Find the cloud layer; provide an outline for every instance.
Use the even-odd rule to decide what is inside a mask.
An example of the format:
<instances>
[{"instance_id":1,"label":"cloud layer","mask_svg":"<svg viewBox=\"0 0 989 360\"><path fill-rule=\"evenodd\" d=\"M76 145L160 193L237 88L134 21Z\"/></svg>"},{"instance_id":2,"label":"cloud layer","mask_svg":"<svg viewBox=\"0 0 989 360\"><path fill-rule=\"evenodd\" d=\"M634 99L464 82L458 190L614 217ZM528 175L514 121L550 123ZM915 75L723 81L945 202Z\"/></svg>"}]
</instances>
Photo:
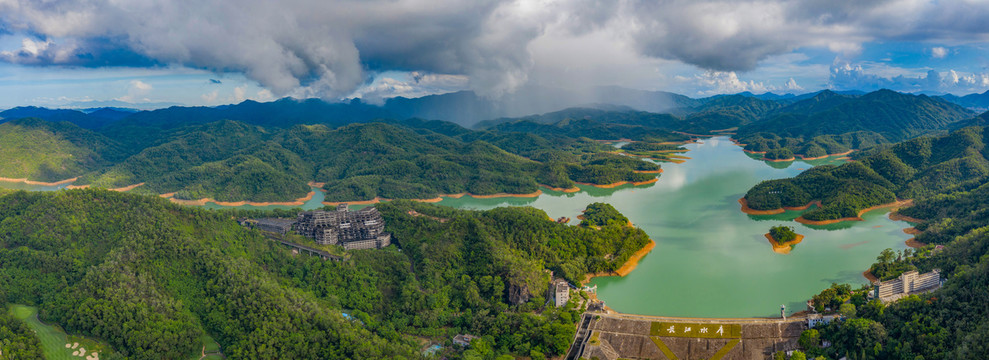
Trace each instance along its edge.
<instances>
[{"instance_id":1,"label":"cloud layer","mask_svg":"<svg viewBox=\"0 0 989 360\"><path fill-rule=\"evenodd\" d=\"M613 54L645 61L673 61L708 70L711 83L729 87L741 83L733 73L755 69L763 60L804 47L822 47L839 54L857 53L869 41L917 41L951 45L989 41L989 3L977 0L938 1L934 0L815 0L789 1L665 0L290 0L275 2L263 0L167 1L137 0L0 0L0 32L25 36L20 49L0 49L0 62L38 66L151 66L178 65L215 71L243 73L275 94L340 98L371 82L371 74L394 70L434 75L447 80L467 81L469 87L485 94L500 94L526 84L541 62L549 62L553 52L533 47L555 44L606 49L626 49L627 53ZM610 52L589 59L573 58L554 60L579 65L584 61L599 61ZM943 47L932 47L931 56L941 59L948 54ZM377 84L401 90L402 84L394 82ZM749 81L747 88L758 89L760 85Z\"/></svg>"}]
</instances>

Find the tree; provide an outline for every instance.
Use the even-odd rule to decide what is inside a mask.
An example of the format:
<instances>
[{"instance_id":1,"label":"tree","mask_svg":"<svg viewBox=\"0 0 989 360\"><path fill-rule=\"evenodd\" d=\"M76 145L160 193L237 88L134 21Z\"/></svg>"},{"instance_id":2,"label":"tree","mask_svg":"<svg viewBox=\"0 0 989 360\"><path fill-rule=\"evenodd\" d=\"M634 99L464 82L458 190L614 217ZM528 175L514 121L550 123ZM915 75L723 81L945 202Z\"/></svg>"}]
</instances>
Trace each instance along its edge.
<instances>
[{"instance_id":1,"label":"tree","mask_svg":"<svg viewBox=\"0 0 989 360\"><path fill-rule=\"evenodd\" d=\"M809 329L803 331L798 341L799 346L806 350L817 349L820 345L820 335L817 329Z\"/></svg>"},{"instance_id":2,"label":"tree","mask_svg":"<svg viewBox=\"0 0 989 360\"><path fill-rule=\"evenodd\" d=\"M806 355L802 352L798 350L795 350L791 355L789 359L790 360L805 360L807 359Z\"/></svg>"},{"instance_id":3,"label":"tree","mask_svg":"<svg viewBox=\"0 0 989 360\"><path fill-rule=\"evenodd\" d=\"M873 358L878 355L882 350L882 342L886 335L886 331L882 324L872 320L857 318L845 321L841 326L839 333L839 337L841 340L841 345L851 359L860 360Z\"/></svg>"},{"instance_id":4,"label":"tree","mask_svg":"<svg viewBox=\"0 0 989 360\"><path fill-rule=\"evenodd\" d=\"M846 304L841 304L839 308L839 313L843 316L847 318L852 318L856 316L856 307L854 304L848 303L844 303Z\"/></svg>"}]
</instances>

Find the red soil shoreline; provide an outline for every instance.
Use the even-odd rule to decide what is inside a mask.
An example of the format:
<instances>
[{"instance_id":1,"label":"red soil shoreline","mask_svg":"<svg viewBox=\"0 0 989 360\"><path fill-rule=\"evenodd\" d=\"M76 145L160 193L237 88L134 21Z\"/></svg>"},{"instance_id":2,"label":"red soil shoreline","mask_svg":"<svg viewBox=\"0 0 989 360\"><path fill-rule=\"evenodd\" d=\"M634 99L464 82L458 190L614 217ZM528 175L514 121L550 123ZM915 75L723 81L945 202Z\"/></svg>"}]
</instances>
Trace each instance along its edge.
<instances>
[{"instance_id":1,"label":"red soil shoreline","mask_svg":"<svg viewBox=\"0 0 989 360\"><path fill-rule=\"evenodd\" d=\"M587 284L595 277L614 276L618 276L622 277L627 276L630 272L636 268L641 259L655 248L656 244L654 240L650 239L650 242L631 256L620 268L615 271L592 273L585 274L585 277L581 284Z\"/></svg>"},{"instance_id":2,"label":"red soil shoreline","mask_svg":"<svg viewBox=\"0 0 989 360\"><path fill-rule=\"evenodd\" d=\"M742 205L741 211L747 214L754 215L771 215L780 214L788 210L792 210L799 211L808 209L812 205L817 205L819 208L822 204L818 201L813 201L804 206L796 207L785 207L776 209L768 210L758 210L750 208L747 204L747 200L743 197L737 201Z\"/></svg>"},{"instance_id":3,"label":"red soil shoreline","mask_svg":"<svg viewBox=\"0 0 989 360\"><path fill-rule=\"evenodd\" d=\"M823 156L815 157L806 157L802 155L798 154L793 157L786 159L768 159L764 157L760 160L764 161L777 162L781 162L794 161L798 158L805 161L810 160L818 160L823 159L834 156L839 156L844 157L849 154L855 151L854 149L845 152L833 154L827 154ZM762 151L752 151L743 149L744 152L752 154L765 154L768 152ZM741 144L736 141L732 141L737 145L741 146L745 146L747 144Z\"/></svg>"},{"instance_id":4,"label":"red soil shoreline","mask_svg":"<svg viewBox=\"0 0 989 360\"><path fill-rule=\"evenodd\" d=\"M905 243L908 247L913 248L921 248L927 245L926 243L920 242L915 239L917 238L911 238L907 240L906 239Z\"/></svg>"},{"instance_id":5,"label":"red soil shoreline","mask_svg":"<svg viewBox=\"0 0 989 360\"><path fill-rule=\"evenodd\" d=\"M792 245L798 244L804 239L804 235L797 234L795 239L791 241L783 243L779 243L776 239L772 237L770 233L763 234L772 245L773 251L779 254L789 254L792 249Z\"/></svg>"},{"instance_id":6,"label":"red soil shoreline","mask_svg":"<svg viewBox=\"0 0 989 360\"><path fill-rule=\"evenodd\" d=\"M874 283L880 280L875 276L872 274L870 270L866 270L861 274L865 277L871 282L869 283Z\"/></svg>"},{"instance_id":7,"label":"red soil shoreline","mask_svg":"<svg viewBox=\"0 0 989 360\"><path fill-rule=\"evenodd\" d=\"M577 184L593 186L600 188L612 188L624 185L629 184L636 186L654 183L658 181L658 178L654 178L649 180L640 182L636 182L622 181L609 184L600 185L596 184L586 183L577 182Z\"/></svg>"},{"instance_id":8,"label":"red soil shoreline","mask_svg":"<svg viewBox=\"0 0 989 360\"><path fill-rule=\"evenodd\" d=\"M248 205L255 206L302 206L307 201L311 200L315 193L315 191L310 191L305 197L296 199L295 201L287 202L262 202L242 201L230 202L218 201L212 198L205 198L194 200L186 200L174 198L175 193L168 193L159 195L160 197L167 198L174 203L182 205L202 206L211 202L221 206L233 206L231 207Z\"/></svg>"},{"instance_id":9,"label":"red soil shoreline","mask_svg":"<svg viewBox=\"0 0 989 360\"><path fill-rule=\"evenodd\" d=\"M825 220L818 221L805 219L802 216L795 219L795 221L808 225L825 225L837 223L844 221L863 221L862 215L870 211L885 208L898 208L912 206L914 201L910 199L905 200L901 200L890 203L878 205L859 210L856 217L849 217L837 219Z\"/></svg>"}]
</instances>

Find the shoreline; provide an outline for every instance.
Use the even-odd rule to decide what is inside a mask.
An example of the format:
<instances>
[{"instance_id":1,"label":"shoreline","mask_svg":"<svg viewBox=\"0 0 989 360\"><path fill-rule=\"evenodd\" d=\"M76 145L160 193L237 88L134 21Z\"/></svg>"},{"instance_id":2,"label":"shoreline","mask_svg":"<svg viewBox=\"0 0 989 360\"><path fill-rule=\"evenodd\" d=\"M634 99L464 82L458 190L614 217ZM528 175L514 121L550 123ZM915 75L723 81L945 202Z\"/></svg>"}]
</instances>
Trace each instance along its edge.
<instances>
[{"instance_id":1,"label":"shoreline","mask_svg":"<svg viewBox=\"0 0 989 360\"><path fill-rule=\"evenodd\" d=\"M73 183L79 178L77 177L63 180L55 182L51 182L33 181L26 178L21 178L17 179L13 178L0 177L0 181L4 182L23 183L28 185L51 186L56 186Z\"/></svg>"},{"instance_id":2,"label":"shoreline","mask_svg":"<svg viewBox=\"0 0 989 360\"><path fill-rule=\"evenodd\" d=\"M789 254L792 249L792 245L799 244L804 239L804 235L797 234L795 239L784 243L780 243L769 233L763 234L772 246L774 252L778 254Z\"/></svg>"},{"instance_id":3,"label":"shoreline","mask_svg":"<svg viewBox=\"0 0 989 360\"><path fill-rule=\"evenodd\" d=\"M836 156L845 157L856 150L852 149L841 153L829 154L824 155L816 157L806 157L800 154L796 154L792 157L787 159L768 159L763 156L760 160L765 161L776 162L780 162L795 161L798 159L804 161L820 160L823 159ZM743 152L754 154L766 154L766 151L756 151L746 150L743 148ZM743 147L747 144L742 144L738 142L733 140L735 144Z\"/></svg>"},{"instance_id":4,"label":"shoreline","mask_svg":"<svg viewBox=\"0 0 989 360\"><path fill-rule=\"evenodd\" d=\"M203 206L211 202L221 206L228 206L233 207L249 205L261 207L262 206L302 206L306 202L312 199L315 194L315 191L310 191L305 197L296 199L295 201L287 202L265 202L241 201L232 202L218 201L212 198L204 198L193 200L178 199L174 198L175 193L160 194L159 197L165 198L174 203L182 205Z\"/></svg>"},{"instance_id":5,"label":"shoreline","mask_svg":"<svg viewBox=\"0 0 989 360\"><path fill-rule=\"evenodd\" d=\"M584 278L581 284L588 284L593 278L598 277L618 276L623 277L627 275L636 268L641 259L655 248L656 242L650 238L650 242L636 252L620 267L614 271L610 271L585 274Z\"/></svg>"},{"instance_id":6,"label":"shoreline","mask_svg":"<svg viewBox=\"0 0 989 360\"><path fill-rule=\"evenodd\" d=\"M907 216L901 214L897 211L895 211L890 213L889 217L891 220L900 221L904 221L912 223L921 223L926 222L923 220Z\"/></svg>"},{"instance_id":7,"label":"shoreline","mask_svg":"<svg viewBox=\"0 0 989 360\"><path fill-rule=\"evenodd\" d=\"M801 216L793 220L806 225L826 225L838 223L844 221L865 221L861 216L870 211L886 208L897 208L910 206L914 203L912 199L907 199L905 200L898 200L891 203L877 205L863 209L858 211L856 217L849 217L837 219L823 220L810 220L806 219Z\"/></svg>"},{"instance_id":8,"label":"shoreline","mask_svg":"<svg viewBox=\"0 0 989 360\"><path fill-rule=\"evenodd\" d=\"M657 182L660 179L654 178L646 181L638 182L621 181L613 183L601 185L588 183L576 182L576 184L593 186L600 188L612 188L628 184L635 186L645 185Z\"/></svg>"},{"instance_id":9,"label":"shoreline","mask_svg":"<svg viewBox=\"0 0 989 360\"><path fill-rule=\"evenodd\" d=\"M905 243L908 247L916 249L921 248L927 245L926 243L920 242L915 239L917 238L911 238L907 240L906 239Z\"/></svg>"},{"instance_id":10,"label":"shoreline","mask_svg":"<svg viewBox=\"0 0 989 360\"><path fill-rule=\"evenodd\" d=\"M741 212L751 215L772 215L781 214L788 210L796 211L800 211L809 209L811 205L816 205L818 207L822 206L820 202L816 200L812 201L805 205L796 207L789 207L785 206L781 208L774 209L768 210L758 210L750 208L747 203L747 200L743 197L737 201L742 205Z\"/></svg>"},{"instance_id":11,"label":"shoreline","mask_svg":"<svg viewBox=\"0 0 989 360\"><path fill-rule=\"evenodd\" d=\"M869 270L865 270L862 274L866 279L870 281L870 284L879 281L879 279L871 273L871 269Z\"/></svg>"},{"instance_id":12,"label":"shoreline","mask_svg":"<svg viewBox=\"0 0 989 360\"><path fill-rule=\"evenodd\" d=\"M402 200L407 200L430 203L436 203L441 201L445 198L460 198L464 196L469 196L482 199L510 197L523 198L530 198L537 197L543 194L542 190L538 190L532 193L522 194L499 193L488 195L477 195L465 192L456 194L441 194L434 198L420 199L399 199ZM382 202L396 200L387 198L377 197L370 200L352 201L339 201L335 202L325 201L321 203L324 205L335 206L340 204L357 205L370 205ZM571 189L563 189L557 191L572 192L580 191L578 187L577 190L569 191ZM558 189L547 187L552 190Z\"/></svg>"},{"instance_id":13,"label":"shoreline","mask_svg":"<svg viewBox=\"0 0 989 360\"><path fill-rule=\"evenodd\" d=\"M131 185L117 188L108 188L105 190L120 192L124 192L129 191L137 187L144 185L146 183L142 182L135 184ZM70 190L75 189L86 189L91 187L90 183L83 185L69 185L65 188Z\"/></svg>"},{"instance_id":14,"label":"shoreline","mask_svg":"<svg viewBox=\"0 0 989 360\"><path fill-rule=\"evenodd\" d=\"M540 184L539 186L543 187L549 190L567 193L575 193L580 191L581 190L578 186L574 186L570 188L561 188L553 187L546 185Z\"/></svg>"}]
</instances>

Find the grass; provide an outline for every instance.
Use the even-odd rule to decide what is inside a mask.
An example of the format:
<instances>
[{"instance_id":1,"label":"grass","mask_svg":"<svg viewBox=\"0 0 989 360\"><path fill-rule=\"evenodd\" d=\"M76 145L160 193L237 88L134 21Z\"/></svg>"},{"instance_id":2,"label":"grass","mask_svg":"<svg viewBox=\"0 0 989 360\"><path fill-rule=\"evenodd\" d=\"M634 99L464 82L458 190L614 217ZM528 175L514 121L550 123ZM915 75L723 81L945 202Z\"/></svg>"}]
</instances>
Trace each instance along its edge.
<instances>
[{"instance_id":1,"label":"grass","mask_svg":"<svg viewBox=\"0 0 989 360\"><path fill-rule=\"evenodd\" d=\"M36 307L20 305L12 305L9 310L10 314L16 318L25 322L36 334L41 342L43 352L47 360L76 360L85 359L85 356L73 356L72 353L78 349L66 348L64 345L79 342L79 348L85 348L87 352L87 356L93 352L103 353L109 351L110 347L96 340L80 336L68 335L59 327L42 323L37 316L38 311Z\"/></svg>"},{"instance_id":2,"label":"grass","mask_svg":"<svg viewBox=\"0 0 989 360\"><path fill-rule=\"evenodd\" d=\"M204 334L201 339L201 341L204 347L205 356L201 356L199 353L190 358L192 360L197 360L201 359L206 360L221 360L225 358L221 352L221 348L219 344L212 337L207 334Z\"/></svg>"}]
</instances>

